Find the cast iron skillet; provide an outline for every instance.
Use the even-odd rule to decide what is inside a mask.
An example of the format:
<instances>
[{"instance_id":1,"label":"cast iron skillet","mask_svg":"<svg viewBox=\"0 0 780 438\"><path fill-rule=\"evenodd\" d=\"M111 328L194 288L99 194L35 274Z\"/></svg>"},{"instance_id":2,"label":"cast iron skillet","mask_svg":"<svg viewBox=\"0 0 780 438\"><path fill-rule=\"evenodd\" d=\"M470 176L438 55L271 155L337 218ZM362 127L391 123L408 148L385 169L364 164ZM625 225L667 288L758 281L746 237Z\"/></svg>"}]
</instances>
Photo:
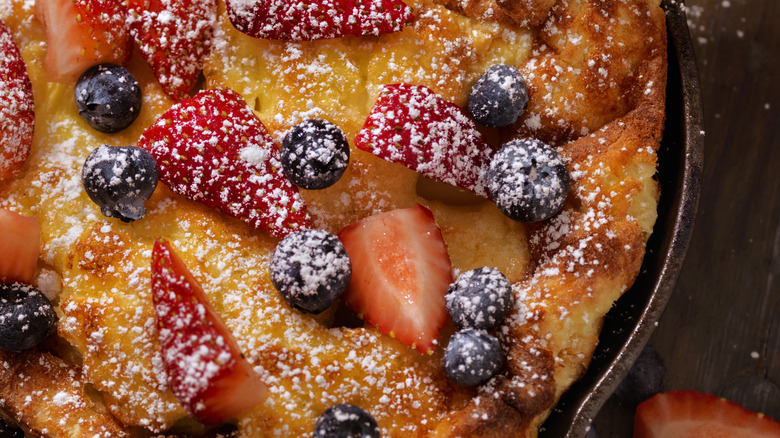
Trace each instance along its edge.
<instances>
[{"instance_id":1,"label":"cast iron skillet","mask_svg":"<svg viewBox=\"0 0 780 438\"><path fill-rule=\"evenodd\" d=\"M606 317L598 345L586 374L565 393L540 430L539 438L577 438L585 436L592 420L625 376L651 336L672 292L688 247L699 196L703 159L703 130L701 93L694 52L681 0L663 0L662 5L666 12L667 22L669 63L666 108L667 114L664 135L658 154L659 163L657 176L661 187L661 196L658 208L658 219L648 245L641 272L632 288L617 301Z\"/></svg>"}]
</instances>

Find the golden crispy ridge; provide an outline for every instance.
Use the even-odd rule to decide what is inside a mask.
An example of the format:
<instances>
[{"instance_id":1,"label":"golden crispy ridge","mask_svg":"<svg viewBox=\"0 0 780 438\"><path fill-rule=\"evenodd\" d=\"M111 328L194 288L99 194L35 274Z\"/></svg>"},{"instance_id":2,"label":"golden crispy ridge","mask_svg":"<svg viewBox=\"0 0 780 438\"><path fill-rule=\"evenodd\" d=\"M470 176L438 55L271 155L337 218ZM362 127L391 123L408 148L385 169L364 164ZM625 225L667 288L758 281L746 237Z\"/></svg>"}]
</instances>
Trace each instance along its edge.
<instances>
[{"instance_id":1,"label":"golden crispy ridge","mask_svg":"<svg viewBox=\"0 0 780 438\"><path fill-rule=\"evenodd\" d=\"M52 391L52 385L36 368L19 368L32 361L56 363L73 376L71 392L94 386L98 401L64 413L115 431L133 425L160 432L187 419L167 387L160 363L149 288L149 255L153 240L163 235L174 244L272 392L269 401L237 420L241 436L283 435L296 436L310 433L315 417L331 404L341 401L365 406L377 419L385 436L532 436L560 394L584 371L595 347L603 315L635 278L656 213L655 154L662 128L666 63L663 15L656 0L558 0L553 7L549 1L408 1L418 15L415 27L379 38L353 38L307 43L280 43L251 39L238 33L222 18L213 55L204 72L209 86L230 86L243 95L277 138L302 118L324 117L340 125L350 139L359 131L381 84L401 81L423 84L462 106L470 87L486 67L499 61L519 66L530 83L531 103L524 117L509 129L486 132L491 141L530 134L558 145L572 172L573 186L565 211L547 224L527 227L503 217L490 202L455 205L418 197L416 173L353 148L351 165L339 184L325 191L303 193L317 226L332 231L375 212L425 203L432 209L447 241L455 269L464 270L486 265L498 267L513 281L517 307L498 332L508 356L505 372L477 391L451 387L441 371L441 348L432 356L423 356L372 328L328 328L333 313L313 319L288 308L270 284L266 265L276 240L216 212L175 195L161 185L148 204L148 217L129 225L103 218L81 189L78 176L84 159L99 144L131 145L169 104L137 55L130 67L142 83L145 99L141 117L127 132L112 136L92 132L75 114L71 85L46 84L39 60L43 58L42 31L24 1L0 0L0 15L15 33L33 81L39 120L31 158L19 179L0 186L0 205L40 218L43 232L43 267L61 276L59 335L76 349L77 357L54 350L62 359L45 352L0 356L7 369L23 370L26 391ZM70 436L51 426L40 413L51 409L52 398L35 399L32 404L6 403L3 409L35 432L47 436ZM20 401L15 374L0 375L0 398ZM527 29L517 23L541 21L540 29ZM445 346L453 327L447 327L439 341ZM101 409L100 397L113 417ZM487 10L502 11L489 18Z\"/></svg>"}]
</instances>

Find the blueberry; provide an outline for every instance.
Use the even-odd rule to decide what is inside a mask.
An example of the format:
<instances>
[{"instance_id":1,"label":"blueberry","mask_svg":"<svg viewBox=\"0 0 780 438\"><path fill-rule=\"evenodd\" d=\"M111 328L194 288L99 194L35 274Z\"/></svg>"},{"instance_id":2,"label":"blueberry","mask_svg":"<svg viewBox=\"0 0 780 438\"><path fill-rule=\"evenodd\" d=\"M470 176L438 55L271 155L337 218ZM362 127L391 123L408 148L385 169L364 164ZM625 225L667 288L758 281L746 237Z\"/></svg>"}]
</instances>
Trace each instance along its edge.
<instances>
[{"instance_id":1,"label":"blueberry","mask_svg":"<svg viewBox=\"0 0 780 438\"><path fill-rule=\"evenodd\" d=\"M502 64L489 67L478 80L472 89L468 103L468 109L474 119L485 126L496 127L502 127L514 123L523 113L527 105L529 97L526 83L522 75L516 68Z\"/></svg>"},{"instance_id":2,"label":"blueberry","mask_svg":"<svg viewBox=\"0 0 780 438\"><path fill-rule=\"evenodd\" d=\"M634 408L640 403L658 393L663 391L666 369L663 360L652 345L648 345L642 352L624 380L620 384L613 395L624 405L633 408Z\"/></svg>"},{"instance_id":3,"label":"blueberry","mask_svg":"<svg viewBox=\"0 0 780 438\"><path fill-rule=\"evenodd\" d=\"M486 382L495 375L503 363L503 354L498 339L484 332L471 329L466 329L455 333L452 337L444 353L443 363L445 373L452 383L462 386L476 386Z\"/></svg>"},{"instance_id":4,"label":"blueberry","mask_svg":"<svg viewBox=\"0 0 780 438\"><path fill-rule=\"evenodd\" d=\"M342 243L336 236L321 230L305 230L289 234L278 244L272 255L270 266L271 281L284 299L293 307L308 313L319 314L328 308L346 289L350 281L352 269L351 261Z\"/></svg>"},{"instance_id":5,"label":"blueberry","mask_svg":"<svg viewBox=\"0 0 780 438\"><path fill-rule=\"evenodd\" d=\"M101 64L92 67L82 74L79 78L75 88L75 98L79 114L92 128L105 133L114 133L122 130L131 125L138 116L142 102L141 89L138 82L132 74L123 67L112 64Z\"/></svg>"},{"instance_id":6,"label":"blueberry","mask_svg":"<svg viewBox=\"0 0 780 438\"><path fill-rule=\"evenodd\" d=\"M2 418L0 418L0 437L7 438L24 438L24 432L20 429L12 427L8 425L4 422Z\"/></svg>"},{"instance_id":7,"label":"blueberry","mask_svg":"<svg viewBox=\"0 0 780 438\"><path fill-rule=\"evenodd\" d=\"M377 422L370 414L361 408L350 404L339 404L330 407L317 418L313 434L314 438L380 438L380 431Z\"/></svg>"},{"instance_id":8,"label":"blueberry","mask_svg":"<svg viewBox=\"0 0 780 438\"><path fill-rule=\"evenodd\" d=\"M501 212L512 219L523 222L535 222L549 219L561 210L568 195L570 183L570 178L567 166L553 148L540 141L533 139L521 139L508 142L495 154L491 161L487 176L489 193Z\"/></svg>"},{"instance_id":9,"label":"blueberry","mask_svg":"<svg viewBox=\"0 0 780 438\"><path fill-rule=\"evenodd\" d=\"M474 328L473 329L489 331L498 326L504 319L511 309L513 302L511 284L503 274L494 268L483 267L463 273L450 285L446 299L446 307L452 319L458 329Z\"/></svg>"},{"instance_id":10,"label":"blueberry","mask_svg":"<svg viewBox=\"0 0 780 438\"><path fill-rule=\"evenodd\" d=\"M56 315L52 305L42 292L30 286L19 283L14 284L0 284L0 349L17 352L29 349L37 345L47 337L52 330L56 321Z\"/></svg>"},{"instance_id":11,"label":"blueberry","mask_svg":"<svg viewBox=\"0 0 780 438\"><path fill-rule=\"evenodd\" d=\"M147 213L143 203L150 198L158 183L158 174L156 162L152 155L144 149L130 146L124 147L104 146L97 147L87 158L82 169L82 182L88 196L100 207L103 214L108 217L116 217L125 222L130 222L141 218Z\"/></svg>"},{"instance_id":12,"label":"blueberry","mask_svg":"<svg viewBox=\"0 0 780 438\"><path fill-rule=\"evenodd\" d=\"M350 153L349 145L343 132L334 124L325 120L313 119L298 124L289 131L283 140L281 151L281 159L284 172L293 184L304 189L314 190L330 187L340 179L348 165Z\"/></svg>"}]
</instances>

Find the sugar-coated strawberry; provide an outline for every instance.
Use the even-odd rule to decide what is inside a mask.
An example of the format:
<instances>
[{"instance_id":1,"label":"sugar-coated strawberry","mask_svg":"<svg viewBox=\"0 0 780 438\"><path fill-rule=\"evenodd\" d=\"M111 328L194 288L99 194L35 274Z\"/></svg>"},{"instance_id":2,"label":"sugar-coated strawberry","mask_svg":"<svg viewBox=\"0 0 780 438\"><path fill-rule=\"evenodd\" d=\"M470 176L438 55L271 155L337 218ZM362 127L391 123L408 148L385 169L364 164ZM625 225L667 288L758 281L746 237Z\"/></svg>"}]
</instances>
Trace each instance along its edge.
<instances>
[{"instance_id":1,"label":"sugar-coated strawberry","mask_svg":"<svg viewBox=\"0 0 780 438\"><path fill-rule=\"evenodd\" d=\"M444 297L452 280L451 265L445 242L430 210L423 206L418 205L412 208L393 210L365 218L344 228L338 234L350 257L353 267L351 281L343 297L349 307L362 316L369 324L415 348L421 353L430 353L435 348L439 330L445 325L448 317Z\"/></svg>"},{"instance_id":2,"label":"sugar-coated strawberry","mask_svg":"<svg viewBox=\"0 0 780 438\"><path fill-rule=\"evenodd\" d=\"M60 82L75 82L81 74L91 66L102 63L124 64L130 56L132 45L126 21L126 12L120 0L36 0L36 15L45 27L47 42L47 52L44 62L48 80Z\"/></svg>"},{"instance_id":3,"label":"sugar-coated strawberry","mask_svg":"<svg viewBox=\"0 0 780 438\"><path fill-rule=\"evenodd\" d=\"M357 36L378 35L400 31L414 20L411 9L402 0L226 0L229 19L238 30L253 37L287 41L302 41L335 38L351 35Z\"/></svg>"},{"instance_id":4,"label":"sugar-coated strawberry","mask_svg":"<svg viewBox=\"0 0 780 438\"><path fill-rule=\"evenodd\" d=\"M176 101L190 97L203 66L203 62L211 47L211 39L216 21L216 0L128 0L128 12L131 34L137 43L144 58L151 67L164 92Z\"/></svg>"},{"instance_id":5,"label":"sugar-coated strawberry","mask_svg":"<svg viewBox=\"0 0 780 438\"><path fill-rule=\"evenodd\" d=\"M762 414L750 411L731 401L711 395L693 391L679 390L659 394L638 405L634 426L634 438L661 438L718 437L739 438L780 438L780 423Z\"/></svg>"},{"instance_id":6,"label":"sugar-coated strawberry","mask_svg":"<svg viewBox=\"0 0 780 438\"><path fill-rule=\"evenodd\" d=\"M356 139L356 147L374 154L390 162L401 163L427 177L452 185L467 189L483 197L487 197L486 176L492 154L492 150L474 123L461 108L445 100L427 87L407 84L395 84L384 86L376 103Z\"/></svg>"},{"instance_id":7,"label":"sugar-coated strawberry","mask_svg":"<svg viewBox=\"0 0 780 438\"><path fill-rule=\"evenodd\" d=\"M247 222L278 237L283 237L293 231L310 228L310 222L305 205L296 188L283 174L279 149L265 127L239 94L229 89L213 89L199 92L193 98L182 101L170 108L139 137L138 145L151 152L158 164L159 178L175 192Z\"/></svg>"},{"instance_id":8,"label":"sugar-coated strawberry","mask_svg":"<svg viewBox=\"0 0 780 438\"><path fill-rule=\"evenodd\" d=\"M34 217L27 217L0 207L0 258L0 283L12 283L17 282L30 284L35 274L40 250L40 226L38 220Z\"/></svg>"},{"instance_id":9,"label":"sugar-coated strawberry","mask_svg":"<svg viewBox=\"0 0 780 438\"><path fill-rule=\"evenodd\" d=\"M235 417L263 401L267 393L266 387L243 356L235 339L207 299L200 285L173 249L169 242L161 239L155 243L152 254L152 291L164 367L167 373L169 386L178 400L189 413L203 423L209 425L218 424Z\"/></svg>"},{"instance_id":10,"label":"sugar-coated strawberry","mask_svg":"<svg viewBox=\"0 0 780 438\"><path fill-rule=\"evenodd\" d=\"M0 91L0 147L0 181L12 178L16 176L29 155L32 143L35 118L32 85L28 75L24 61L9 29L0 20Z\"/></svg>"}]
</instances>

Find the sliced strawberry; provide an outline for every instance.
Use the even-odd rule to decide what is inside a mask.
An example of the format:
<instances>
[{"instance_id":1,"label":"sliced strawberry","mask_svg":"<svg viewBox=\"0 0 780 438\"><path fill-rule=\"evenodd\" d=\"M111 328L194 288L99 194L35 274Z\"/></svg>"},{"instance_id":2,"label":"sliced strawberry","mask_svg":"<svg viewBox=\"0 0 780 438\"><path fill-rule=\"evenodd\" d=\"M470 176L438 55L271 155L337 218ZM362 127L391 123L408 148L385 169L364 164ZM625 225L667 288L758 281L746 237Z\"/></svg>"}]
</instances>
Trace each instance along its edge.
<instances>
[{"instance_id":1,"label":"sliced strawberry","mask_svg":"<svg viewBox=\"0 0 780 438\"><path fill-rule=\"evenodd\" d=\"M344 228L338 235L350 256L353 268L351 281L347 290L343 296L347 305L364 318L366 322L423 353L431 353L435 346L439 331L445 324L448 318L444 297L452 280L451 265L445 242L430 210L423 206L418 205L411 208L390 211L365 218Z\"/></svg>"},{"instance_id":2,"label":"sliced strawberry","mask_svg":"<svg viewBox=\"0 0 780 438\"><path fill-rule=\"evenodd\" d=\"M128 0L128 10L131 34L137 43L144 58L151 67L164 92L176 101L190 97L203 65L204 59L210 50L213 31L216 21L216 0Z\"/></svg>"},{"instance_id":3,"label":"sliced strawberry","mask_svg":"<svg viewBox=\"0 0 780 438\"><path fill-rule=\"evenodd\" d=\"M35 274L40 250L40 236L41 232L38 220L34 217L28 217L0 208L0 258L0 283L11 283L18 282L30 284Z\"/></svg>"},{"instance_id":4,"label":"sliced strawberry","mask_svg":"<svg viewBox=\"0 0 780 438\"><path fill-rule=\"evenodd\" d=\"M0 181L12 178L16 176L29 155L33 136L35 118L32 85L28 75L24 61L9 29L0 20L0 91L0 147Z\"/></svg>"},{"instance_id":5,"label":"sliced strawberry","mask_svg":"<svg viewBox=\"0 0 780 438\"><path fill-rule=\"evenodd\" d=\"M160 239L155 243L152 254L152 291L157 320L158 334L169 385L177 399L190 414L206 425L218 424L235 417L263 401L267 393L266 387L243 356L235 339L207 299L200 285L167 241Z\"/></svg>"},{"instance_id":6,"label":"sliced strawberry","mask_svg":"<svg viewBox=\"0 0 780 438\"><path fill-rule=\"evenodd\" d=\"M156 123L147 129L138 141L138 145L150 151L157 161L160 180L166 183L173 191L249 223L278 237L283 237L291 232L310 227L310 220L297 188L285 176L282 169L279 149L262 123L239 94L229 89L203 90L192 98L178 103L165 112Z\"/></svg>"},{"instance_id":7,"label":"sliced strawberry","mask_svg":"<svg viewBox=\"0 0 780 438\"><path fill-rule=\"evenodd\" d=\"M712 395L691 391L679 390L659 394L641 403L637 409L634 426L634 438L686 438L690 437L727 438L754 438L767 437L780 438L780 423L764 415L750 411L733 402Z\"/></svg>"},{"instance_id":8,"label":"sliced strawberry","mask_svg":"<svg viewBox=\"0 0 780 438\"><path fill-rule=\"evenodd\" d=\"M474 123L461 108L443 99L427 87L407 84L394 84L384 86L378 99L356 140L357 147L374 154L390 162L401 163L427 177L466 189L487 198L486 177L492 150Z\"/></svg>"},{"instance_id":9,"label":"sliced strawberry","mask_svg":"<svg viewBox=\"0 0 780 438\"><path fill-rule=\"evenodd\" d=\"M226 0L229 19L238 30L253 37L287 41L300 41L336 38L351 35L357 36L376 35L397 32L413 22L412 10L402 0Z\"/></svg>"},{"instance_id":10,"label":"sliced strawberry","mask_svg":"<svg viewBox=\"0 0 780 438\"><path fill-rule=\"evenodd\" d=\"M45 26L47 42L47 53L43 63L49 80L59 82L75 82L81 74L91 66L102 63L125 64L131 52L132 44L126 24L126 13L119 0L36 0L36 16Z\"/></svg>"}]
</instances>

